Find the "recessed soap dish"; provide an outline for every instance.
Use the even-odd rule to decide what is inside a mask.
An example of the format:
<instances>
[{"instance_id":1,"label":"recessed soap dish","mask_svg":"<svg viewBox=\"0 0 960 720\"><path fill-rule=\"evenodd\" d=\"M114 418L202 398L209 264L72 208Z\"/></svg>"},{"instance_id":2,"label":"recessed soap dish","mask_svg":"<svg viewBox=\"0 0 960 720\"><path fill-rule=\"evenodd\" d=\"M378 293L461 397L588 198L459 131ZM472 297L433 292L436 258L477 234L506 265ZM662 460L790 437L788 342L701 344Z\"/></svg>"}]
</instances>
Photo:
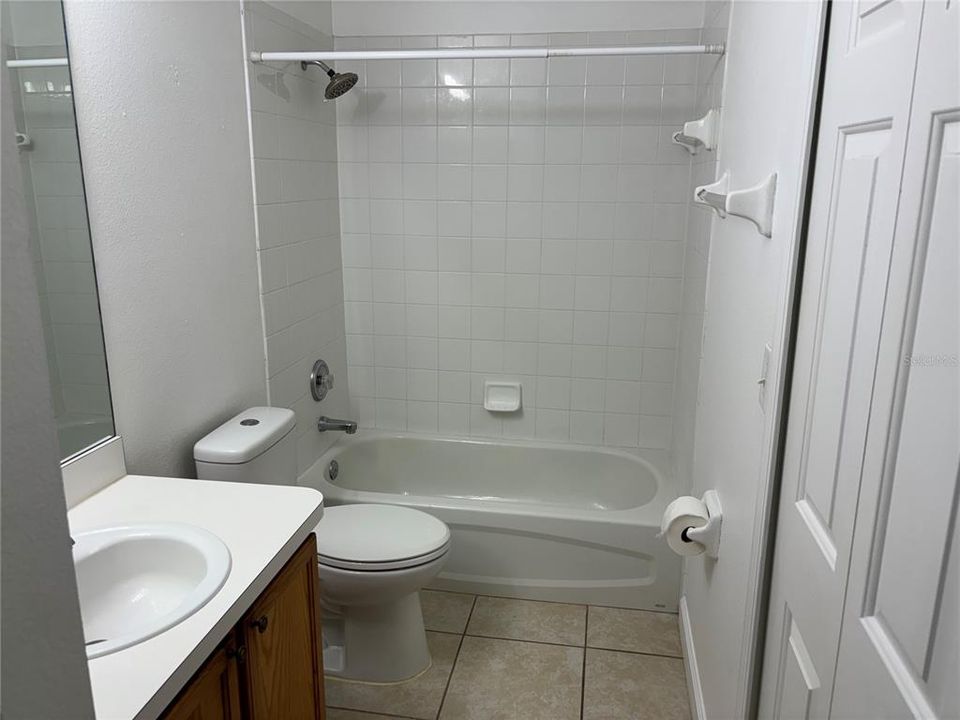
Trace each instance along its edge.
<instances>
[{"instance_id":1,"label":"recessed soap dish","mask_svg":"<svg viewBox=\"0 0 960 720\"><path fill-rule=\"evenodd\" d=\"M493 412L515 412L521 409L521 386L520 382L484 381L484 409Z\"/></svg>"}]
</instances>

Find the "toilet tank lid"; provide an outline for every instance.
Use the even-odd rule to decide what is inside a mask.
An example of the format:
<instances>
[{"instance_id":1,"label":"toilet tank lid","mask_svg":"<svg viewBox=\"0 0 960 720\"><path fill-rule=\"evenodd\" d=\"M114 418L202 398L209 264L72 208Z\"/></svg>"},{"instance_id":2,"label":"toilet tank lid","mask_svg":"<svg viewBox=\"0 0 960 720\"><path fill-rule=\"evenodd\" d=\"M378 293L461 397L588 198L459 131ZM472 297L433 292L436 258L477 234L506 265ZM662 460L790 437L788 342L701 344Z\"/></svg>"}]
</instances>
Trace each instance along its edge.
<instances>
[{"instance_id":1,"label":"toilet tank lid","mask_svg":"<svg viewBox=\"0 0 960 720\"><path fill-rule=\"evenodd\" d=\"M295 426L295 414L291 409L270 407L254 407L240 413L224 423L197 442L194 447L194 460L201 462L228 464L238 464L250 461L269 449L290 432Z\"/></svg>"}]
</instances>

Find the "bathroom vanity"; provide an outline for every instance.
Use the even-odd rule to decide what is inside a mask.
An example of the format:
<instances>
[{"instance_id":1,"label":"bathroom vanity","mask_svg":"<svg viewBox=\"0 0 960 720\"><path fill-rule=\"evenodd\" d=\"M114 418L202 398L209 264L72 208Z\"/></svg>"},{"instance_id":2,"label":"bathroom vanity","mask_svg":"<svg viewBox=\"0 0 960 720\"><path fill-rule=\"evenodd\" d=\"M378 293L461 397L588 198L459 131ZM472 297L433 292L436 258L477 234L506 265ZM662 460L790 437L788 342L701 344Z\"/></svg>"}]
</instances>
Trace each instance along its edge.
<instances>
[{"instance_id":1,"label":"bathroom vanity","mask_svg":"<svg viewBox=\"0 0 960 720\"><path fill-rule=\"evenodd\" d=\"M123 649L87 659L96 717L114 719L194 718L201 719L323 718L322 657L320 641L319 591L314 530L323 515L323 495L310 488L125 475L74 505L68 512L70 531L81 547L83 534L96 529L169 523L195 527L217 536L230 551L230 569L222 585L202 607L162 632Z\"/></svg>"},{"instance_id":2,"label":"bathroom vanity","mask_svg":"<svg viewBox=\"0 0 960 720\"><path fill-rule=\"evenodd\" d=\"M188 683L162 716L166 720L220 720L284 718L324 718L323 676L319 613L319 592L315 537L311 534Z\"/></svg>"}]
</instances>

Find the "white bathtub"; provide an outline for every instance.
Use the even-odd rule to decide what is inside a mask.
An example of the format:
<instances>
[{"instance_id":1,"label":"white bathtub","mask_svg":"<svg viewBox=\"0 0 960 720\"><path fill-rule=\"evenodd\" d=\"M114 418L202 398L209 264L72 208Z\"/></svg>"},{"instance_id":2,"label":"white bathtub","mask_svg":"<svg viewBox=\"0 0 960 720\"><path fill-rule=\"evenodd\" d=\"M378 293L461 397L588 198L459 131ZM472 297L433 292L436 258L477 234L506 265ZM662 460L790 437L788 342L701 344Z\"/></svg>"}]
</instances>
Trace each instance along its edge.
<instances>
[{"instance_id":1,"label":"white bathtub","mask_svg":"<svg viewBox=\"0 0 960 720\"><path fill-rule=\"evenodd\" d=\"M446 522L452 530L452 548L444 569L431 588L533 599L676 611L681 563L657 536L662 510L672 498L655 468L637 455L610 449L519 442L452 439L362 431L359 436L342 438L300 478L300 483L322 490L329 505L369 502L404 505L424 510ZM338 475L331 481L330 461L337 461Z\"/></svg>"}]
</instances>

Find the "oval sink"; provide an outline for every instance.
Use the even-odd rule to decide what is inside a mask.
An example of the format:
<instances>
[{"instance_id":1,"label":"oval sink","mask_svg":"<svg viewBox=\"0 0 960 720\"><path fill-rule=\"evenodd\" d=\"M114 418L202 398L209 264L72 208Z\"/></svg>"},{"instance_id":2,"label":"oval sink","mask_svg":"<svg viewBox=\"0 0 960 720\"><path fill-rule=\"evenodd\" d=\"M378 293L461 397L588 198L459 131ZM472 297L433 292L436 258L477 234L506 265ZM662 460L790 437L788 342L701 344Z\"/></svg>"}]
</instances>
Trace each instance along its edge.
<instances>
[{"instance_id":1,"label":"oval sink","mask_svg":"<svg viewBox=\"0 0 960 720\"><path fill-rule=\"evenodd\" d=\"M73 554L88 658L96 658L131 646L163 632L199 610L222 587L231 569L231 555L226 545L212 533L197 527L178 524L137 524L91 530L74 536Z\"/></svg>"}]
</instances>

